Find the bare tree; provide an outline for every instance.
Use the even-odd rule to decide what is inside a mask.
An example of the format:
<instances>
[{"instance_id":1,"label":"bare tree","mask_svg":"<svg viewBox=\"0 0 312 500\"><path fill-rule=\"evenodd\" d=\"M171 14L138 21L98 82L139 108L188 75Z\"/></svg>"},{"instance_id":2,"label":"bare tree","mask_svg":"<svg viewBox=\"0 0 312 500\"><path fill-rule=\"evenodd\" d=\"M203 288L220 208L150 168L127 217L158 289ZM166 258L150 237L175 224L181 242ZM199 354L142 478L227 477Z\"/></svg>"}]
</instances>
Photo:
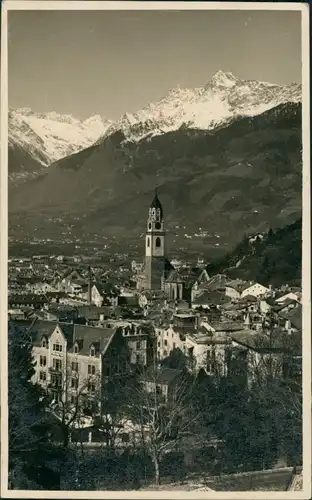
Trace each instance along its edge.
<instances>
[{"instance_id":1,"label":"bare tree","mask_svg":"<svg viewBox=\"0 0 312 500\"><path fill-rule=\"evenodd\" d=\"M194 385L190 378L182 372L179 378L167 387L166 393L161 392L161 383L159 379L159 375L162 368L154 365L149 370L149 376L147 384L143 382L141 388L135 393L135 421L139 424L141 431L141 444L151 458L154 465L155 477L155 483L157 487L160 483L160 467L161 461L165 454L176 449L178 443L186 432L198 418L198 414L193 414L191 410L191 398Z\"/></svg>"},{"instance_id":2,"label":"bare tree","mask_svg":"<svg viewBox=\"0 0 312 500\"><path fill-rule=\"evenodd\" d=\"M69 446L71 434L73 429L81 429L92 416L97 413L99 405L98 404L100 392L100 381L98 377L94 376L89 376L81 381L78 374L72 372L69 368L64 371L52 371L51 376L51 381L48 387L47 394L49 402L47 407L49 412L58 420L61 432L62 447L66 448Z\"/></svg>"},{"instance_id":3,"label":"bare tree","mask_svg":"<svg viewBox=\"0 0 312 500\"><path fill-rule=\"evenodd\" d=\"M133 415L133 410L132 406L133 402L129 396L137 387L136 378L135 374L131 373L127 376L118 377L114 376L105 381L102 385L100 400L100 413L95 420L95 427L101 432L103 432L105 445L111 452L115 452L118 441L122 434L126 434L128 429L131 424L131 419Z\"/></svg>"}]
</instances>

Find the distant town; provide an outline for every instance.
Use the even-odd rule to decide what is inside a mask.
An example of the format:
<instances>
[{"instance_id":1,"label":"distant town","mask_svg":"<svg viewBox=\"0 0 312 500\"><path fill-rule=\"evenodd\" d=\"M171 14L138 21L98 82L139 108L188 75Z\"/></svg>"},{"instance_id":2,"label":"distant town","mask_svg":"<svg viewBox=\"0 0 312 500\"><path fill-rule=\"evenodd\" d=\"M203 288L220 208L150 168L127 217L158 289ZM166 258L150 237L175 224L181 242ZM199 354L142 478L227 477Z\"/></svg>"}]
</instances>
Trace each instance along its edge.
<instances>
[{"instance_id":1,"label":"distant town","mask_svg":"<svg viewBox=\"0 0 312 500\"><path fill-rule=\"evenodd\" d=\"M301 365L302 317L301 289L286 283L279 287L266 286L258 281L232 279L224 274L209 275L207 264L201 256L193 261L166 258L166 219L159 196L155 191L140 241L143 259L128 260L128 253L115 253L105 260L99 255L33 255L29 257L10 257L8 265L8 312L10 345L14 345L17 331L30 338L34 364L31 381L40 387L45 401L45 412L52 421L52 443L64 449L76 450L80 461L92 463L90 456L111 452L121 459L127 453L133 457L145 452L142 468L121 479L116 471L103 477L92 464L92 485L85 484L91 473L72 473L70 485L64 478L58 479L58 489L112 489L113 478L126 489L148 488L148 484L191 484L190 476L197 485L188 489L226 489L226 480L242 481L242 472L247 474L244 489L249 490L252 480L257 490L265 482L273 489L295 489L301 475ZM13 472L10 479L13 489L17 477ZM174 456L175 466L169 468ZM275 398L270 407L269 397Z\"/></svg>"}]
</instances>

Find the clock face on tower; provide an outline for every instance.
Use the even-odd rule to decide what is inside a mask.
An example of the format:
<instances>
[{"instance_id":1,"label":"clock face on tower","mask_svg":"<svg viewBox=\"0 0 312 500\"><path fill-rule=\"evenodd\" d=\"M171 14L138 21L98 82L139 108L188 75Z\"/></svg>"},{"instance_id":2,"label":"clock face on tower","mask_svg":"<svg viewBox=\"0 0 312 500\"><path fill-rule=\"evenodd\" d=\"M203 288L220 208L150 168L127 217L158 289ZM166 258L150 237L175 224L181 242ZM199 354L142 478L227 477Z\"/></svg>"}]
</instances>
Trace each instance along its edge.
<instances>
[{"instance_id":1,"label":"clock face on tower","mask_svg":"<svg viewBox=\"0 0 312 500\"><path fill-rule=\"evenodd\" d=\"M161 224L158 222L156 222L155 227L157 229L161 229Z\"/></svg>"}]
</instances>

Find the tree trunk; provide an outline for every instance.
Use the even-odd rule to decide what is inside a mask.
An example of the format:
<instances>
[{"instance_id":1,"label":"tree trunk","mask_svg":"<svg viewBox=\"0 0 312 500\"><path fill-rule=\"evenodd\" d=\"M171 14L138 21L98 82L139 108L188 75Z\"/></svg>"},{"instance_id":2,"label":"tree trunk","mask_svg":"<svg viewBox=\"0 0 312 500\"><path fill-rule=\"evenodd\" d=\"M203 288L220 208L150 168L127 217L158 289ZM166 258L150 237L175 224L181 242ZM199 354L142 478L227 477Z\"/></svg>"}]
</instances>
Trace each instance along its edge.
<instances>
[{"instance_id":1,"label":"tree trunk","mask_svg":"<svg viewBox=\"0 0 312 500\"><path fill-rule=\"evenodd\" d=\"M159 459L158 457L154 457L153 459L155 471L155 485L158 486L160 485L160 478L159 463Z\"/></svg>"},{"instance_id":2,"label":"tree trunk","mask_svg":"<svg viewBox=\"0 0 312 500\"><path fill-rule=\"evenodd\" d=\"M66 425L62 425L62 430L63 442L63 446L64 448L68 448L69 444L69 430L67 426Z\"/></svg>"}]
</instances>

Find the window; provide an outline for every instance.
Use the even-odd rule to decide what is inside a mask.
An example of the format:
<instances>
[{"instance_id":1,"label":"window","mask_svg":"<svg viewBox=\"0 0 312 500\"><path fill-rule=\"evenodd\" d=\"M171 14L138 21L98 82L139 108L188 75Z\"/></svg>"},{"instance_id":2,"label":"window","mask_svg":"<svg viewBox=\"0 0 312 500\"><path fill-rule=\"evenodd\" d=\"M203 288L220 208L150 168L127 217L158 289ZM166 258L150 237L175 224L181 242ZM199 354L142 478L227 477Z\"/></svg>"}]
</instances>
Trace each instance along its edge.
<instances>
[{"instance_id":1,"label":"window","mask_svg":"<svg viewBox=\"0 0 312 500\"><path fill-rule=\"evenodd\" d=\"M46 381L46 372L42 371L40 371L39 377L41 381Z\"/></svg>"},{"instance_id":2,"label":"window","mask_svg":"<svg viewBox=\"0 0 312 500\"><path fill-rule=\"evenodd\" d=\"M77 343L74 347L74 353L77 354L78 352L78 347Z\"/></svg>"},{"instance_id":3,"label":"window","mask_svg":"<svg viewBox=\"0 0 312 500\"><path fill-rule=\"evenodd\" d=\"M47 346L47 342L45 338L43 338L42 341L42 347L46 348Z\"/></svg>"},{"instance_id":4,"label":"window","mask_svg":"<svg viewBox=\"0 0 312 500\"><path fill-rule=\"evenodd\" d=\"M94 375L95 373L95 366L93 365L88 365L88 372L89 376L90 374Z\"/></svg>"},{"instance_id":5,"label":"window","mask_svg":"<svg viewBox=\"0 0 312 500\"><path fill-rule=\"evenodd\" d=\"M167 350L164 350L163 353L163 354L166 358L167 354Z\"/></svg>"},{"instance_id":6,"label":"window","mask_svg":"<svg viewBox=\"0 0 312 500\"><path fill-rule=\"evenodd\" d=\"M137 353L136 360L137 364L141 364L142 366L144 363L144 357L138 354Z\"/></svg>"},{"instance_id":7,"label":"window","mask_svg":"<svg viewBox=\"0 0 312 500\"><path fill-rule=\"evenodd\" d=\"M152 227L152 225L150 222L148 225L148 226L149 231Z\"/></svg>"},{"instance_id":8,"label":"window","mask_svg":"<svg viewBox=\"0 0 312 500\"><path fill-rule=\"evenodd\" d=\"M92 346L90 349L90 356L93 357L95 356L95 348Z\"/></svg>"},{"instance_id":9,"label":"window","mask_svg":"<svg viewBox=\"0 0 312 500\"><path fill-rule=\"evenodd\" d=\"M164 340L164 345L167 346L168 344L167 339Z\"/></svg>"},{"instance_id":10,"label":"window","mask_svg":"<svg viewBox=\"0 0 312 500\"><path fill-rule=\"evenodd\" d=\"M158 342L158 347L162 346L161 345L161 342Z\"/></svg>"},{"instance_id":11,"label":"window","mask_svg":"<svg viewBox=\"0 0 312 500\"><path fill-rule=\"evenodd\" d=\"M62 378L61 376L56 374L52 374L51 377L51 382L54 387L61 387L62 383Z\"/></svg>"},{"instance_id":12,"label":"window","mask_svg":"<svg viewBox=\"0 0 312 500\"><path fill-rule=\"evenodd\" d=\"M157 395L161 395L162 393L162 387L158 385L156 385L156 393Z\"/></svg>"},{"instance_id":13,"label":"window","mask_svg":"<svg viewBox=\"0 0 312 500\"><path fill-rule=\"evenodd\" d=\"M159 237L158 238L157 236L156 241L155 243L156 247L160 247L161 245L161 241Z\"/></svg>"},{"instance_id":14,"label":"window","mask_svg":"<svg viewBox=\"0 0 312 500\"><path fill-rule=\"evenodd\" d=\"M78 362L72 362L72 371L77 372L78 370Z\"/></svg>"},{"instance_id":15,"label":"window","mask_svg":"<svg viewBox=\"0 0 312 500\"><path fill-rule=\"evenodd\" d=\"M74 389L78 389L78 379L74 378L72 378L71 381L71 387Z\"/></svg>"},{"instance_id":16,"label":"window","mask_svg":"<svg viewBox=\"0 0 312 500\"><path fill-rule=\"evenodd\" d=\"M176 343L174 341L173 343L173 349L177 348L176 347Z\"/></svg>"},{"instance_id":17,"label":"window","mask_svg":"<svg viewBox=\"0 0 312 500\"><path fill-rule=\"evenodd\" d=\"M128 443L130 440L129 434L127 433L121 433L120 438L121 436L121 441L125 443Z\"/></svg>"},{"instance_id":18,"label":"window","mask_svg":"<svg viewBox=\"0 0 312 500\"><path fill-rule=\"evenodd\" d=\"M62 352L62 345L58 343L54 344L53 345L53 351L58 352Z\"/></svg>"},{"instance_id":19,"label":"window","mask_svg":"<svg viewBox=\"0 0 312 500\"><path fill-rule=\"evenodd\" d=\"M52 362L53 364L52 365L54 369L58 371L61 370L62 366L62 364L61 360L53 358L53 362Z\"/></svg>"},{"instance_id":20,"label":"window","mask_svg":"<svg viewBox=\"0 0 312 500\"><path fill-rule=\"evenodd\" d=\"M88 383L88 391L92 393L96 392L95 391L95 384L93 383Z\"/></svg>"},{"instance_id":21,"label":"window","mask_svg":"<svg viewBox=\"0 0 312 500\"><path fill-rule=\"evenodd\" d=\"M141 343L139 340L136 344L136 349L141 349Z\"/></svg>"},{"instance_id":22,"label":"window","mask_svg":"<svg viewBox=\"0 0 312 500\"><path fill-rule=\"evenodd\" d=\"M109 377L111 373L110 366L105 366L104 369L104 376L105 376Z\"/></svg>"},{"instance_id":23,"label":"window","mask_svg":"<svg viewBox=\"0 0 312 500\"><path fill-rule=\"evenodd\" d=\"M150 247L150 239L148 236L147 241L147 247Z\"/></svg>"},{"instance_id":24,"label":"window","mask_svg":"<svg viewBox=\"0 0 312 500\"><path fill-rule=\"evenodd\" d=\"M40 356L40 366L46 366L46 356Z\"/></svg>"}]
</instances>

